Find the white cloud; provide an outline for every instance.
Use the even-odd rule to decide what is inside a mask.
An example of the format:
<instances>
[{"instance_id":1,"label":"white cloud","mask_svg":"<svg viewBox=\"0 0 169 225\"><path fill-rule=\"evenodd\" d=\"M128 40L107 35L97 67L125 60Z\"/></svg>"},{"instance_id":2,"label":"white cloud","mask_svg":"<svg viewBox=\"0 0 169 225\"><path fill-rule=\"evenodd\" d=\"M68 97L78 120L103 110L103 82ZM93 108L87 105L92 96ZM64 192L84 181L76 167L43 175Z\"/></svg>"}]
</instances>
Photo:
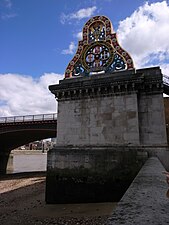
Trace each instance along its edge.
<instances>
[{"instance_id":1,"label":"white cloud","mask_svg":"<svg viewBox=\"0 0 169 225\"><path fill-rule=\"evenodd\" d=\"M0 17L2 20L8 20L16 17L17 16L19 15L15 13L12 9L12 5L13 5L11 0L3 0L2 6L2 10L3 9L1 14Z\"/></svg>"},{"instance_id":2,"label":"white cloud","mask_svg":"<svg viewBox=\"0 0 169 225\"><path fill-rule=\"evenodd\" d=\"M69 54L72 55L74 54L76 47L74 43L75 42L71 42L68 48L68 49L61 50L63 51L60 53L67 55Z\"/></svg>"},{"instance_id":3,"label":"white cloud","mask_svg":"<svg viewBox=\"0 0 169 225\"><path fill-rule=\"evenodd\" d=\"M169 64L164 64L160 65L162 69L163 74L169 76Z\"/></svg>"},{"instance_id":4,"label":"white cloud","mask_svg":"<svg viewBox=\"0 0 169 225\"><path fill-rule=\"evenodd\" d=\"M98 7L95 6L91 7L84 9L85 8L81 9L75 13L72 13L71 16L72 19L80 19L78 20L85 18L87 18L93 15L93 14L97 8Z\"/></svg>"},{"instance_id":5,"label":"white cloud","mask_svg":"<svg viewBox=\"0 0 169 225\"><path fill-rule=\"evenodd\" d=\"M169 7L166 1L149 4L147 3L137 9L133 14L122 21L120 21L117 33L118 34L120 45L129 52L134 60L136 68L159 65L162 69L163 74L169 75L169 11ZM37 80L30 76L24 76L16 74L0 74L0 116L21 115L32 114L51 113L56 112L56 101L53 94L48 90L48 86L52 84L57 84L58 80L63 79L63 75L52 73L46 73ZM92 8L82 9L69 15L65 15L64 22L74 19L79 20L83 18L90 17L95 11L97 7L90 7ZM73 41L71 42L68 49L63 50L61 54L74 54L74 52L76 47ZM75 36L81 40L81 32L80 32Z\"/></svg>"},{"instance_id":6,"label":"white cloud","mask_svg":"<svg viewBox=\"0 0 169 225\"><path fill-rule=\"evenodd\" d=\"M12 3L11 0L4 0L5 6L10 9L12 7Z\"/></svg>"},{"instance_id":7,"label":"white cloud","mask_svg":"<svg viewBox=\"0 0 169 225\"><path fill-rule=\"evenodd\" d=\"M135 64L137 68L148 66L150 65L165 64L169 61L169 19L169 7L166 1L162 1L164 2L159 2L150 4L147 2L142 6L137 9L132 15L119 23L118 31L117 31L119 39L120 44L129 52L134 60Z\"/></svg>"},{"instance_id":8,"label":"white cloud","mask_svg":"<svg viewBox=\"0 0 169 225\"><path fill-rule=\"evenodd\" d=\"M75 36L78 40L82 40L82 32L78 32Z\"/></svg>"},{"instance_id":9,"label":"white cloud","mask_svg":"<svg viewBox=\"0 0 169 225\"><path fill-rule=\"evenodd\" d=\"M70 24L70 20L74 19L79 20L86 18L88 18L92 16L96 10L98 8L95 6L91 7L81 9L74 13L67 14L67 15L63 13L61 15L61 23L63 24L68 21Z\"/></svg>"},{"instance_id":10,"label":"white cloud","mask_svg":"<svg viewBox=\"0 0 169 225\"><path fill-rule=\"evenodd\" d=\"M15 13L9 13L7 14L3 14L1 15L1 19L6 20L11 19L16 17L18 15Z\"/></svg>"},{"instance_id":11,"label":"white cloud","mask_svg":"<svg viewBox=\"0 0 169 225\"><path fill-rule=\"evenodd\" d=\"M51 73L46 73L39 78L40 79L35 79L30 76L26 76L15 74L0 74L0 117L4 116L23 115L50 113L56 113L56 101L54 95L49 91L48 87L49 85L58 83L59 80L63 79L63 75L59 74Z\"/></svg>"}]
</instances>

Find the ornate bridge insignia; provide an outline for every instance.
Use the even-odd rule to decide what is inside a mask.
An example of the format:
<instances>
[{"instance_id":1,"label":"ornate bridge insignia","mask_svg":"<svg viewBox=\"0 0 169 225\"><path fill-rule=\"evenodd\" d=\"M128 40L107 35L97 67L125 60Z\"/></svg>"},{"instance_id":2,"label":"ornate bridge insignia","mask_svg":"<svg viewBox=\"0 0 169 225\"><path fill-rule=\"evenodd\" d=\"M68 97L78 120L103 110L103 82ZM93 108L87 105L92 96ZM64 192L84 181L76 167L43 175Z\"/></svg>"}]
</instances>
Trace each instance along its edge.
<instances>
[{"instance_id":1,"label":"ornate bridge insignia","mask_svg":"<svg viewBox=\"0 0 169 225\"><path fill-rule=\"evenodd\" d=\"M100 72L112 72L122 70L128 70L134 68L133 61L130 55L119 45L116 34L113 30L112 25L110 21L107 17L103 16L95 16L88 21L84 26L83 31L83 39L78 43L78 47L77 51L75 55L68 65L65 74L65 78L69 78L79 76L85 76L90 74L94 74Z\"/></svg>"}]
</instances>

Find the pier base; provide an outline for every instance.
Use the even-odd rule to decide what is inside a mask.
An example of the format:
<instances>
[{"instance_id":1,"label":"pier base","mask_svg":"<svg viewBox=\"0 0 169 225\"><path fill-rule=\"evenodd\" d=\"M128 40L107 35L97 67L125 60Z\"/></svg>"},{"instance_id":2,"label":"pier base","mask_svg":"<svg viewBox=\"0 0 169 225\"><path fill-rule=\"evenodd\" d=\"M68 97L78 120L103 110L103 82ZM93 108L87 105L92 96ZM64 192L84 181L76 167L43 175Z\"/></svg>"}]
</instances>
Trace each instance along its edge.
<instances>
[{"instance_id":1,"label":"pier base","mask_svg":"<svg viewBox=\"0 0 169 225\"><path fill-rule=\"evenodd\" d=\"M9 153L7 152L3 153L5 152L1 152L0 155L0 174L6 174L6 171L9 157Z\"/></svg>"},{"instance_id":2,"label":"pier base","mask_svg":"<svg viewBox=\"0 0 169 225\"><path fill-rule=\"evenodd\" d=\"M138 155L136 149L131 148L125 149L122 147L78 147L74 148L62 147L56 147L48 152L46 187L46 203L71 203L94 202L102 202L119 201L122 196L140 169L144 162L146 157L144 159Z\"/></svg>"}]
</instances>

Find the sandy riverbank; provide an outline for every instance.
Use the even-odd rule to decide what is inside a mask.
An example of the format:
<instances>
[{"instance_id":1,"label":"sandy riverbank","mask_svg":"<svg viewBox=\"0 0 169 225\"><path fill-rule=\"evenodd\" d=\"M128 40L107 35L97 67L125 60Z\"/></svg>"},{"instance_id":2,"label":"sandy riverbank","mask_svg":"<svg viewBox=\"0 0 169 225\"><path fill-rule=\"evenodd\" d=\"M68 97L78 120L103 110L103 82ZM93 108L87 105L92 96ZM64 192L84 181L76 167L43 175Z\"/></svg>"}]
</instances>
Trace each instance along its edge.
<instances>
[{"instance_id":1,"label":"sandy riverbank","mask_svg":"<svg viewBox=\"0 0 169 225\"><path fill-rule=\"evenodd\" d=\"M71 204L45 205L45 173L26 173L24 174L13 174L0 177L0 225L40 225L56 224L57 225L93 225L106 224L106 220L112 212L115 207L114 203L85 204Z\"/></svg>"}]
</instances>

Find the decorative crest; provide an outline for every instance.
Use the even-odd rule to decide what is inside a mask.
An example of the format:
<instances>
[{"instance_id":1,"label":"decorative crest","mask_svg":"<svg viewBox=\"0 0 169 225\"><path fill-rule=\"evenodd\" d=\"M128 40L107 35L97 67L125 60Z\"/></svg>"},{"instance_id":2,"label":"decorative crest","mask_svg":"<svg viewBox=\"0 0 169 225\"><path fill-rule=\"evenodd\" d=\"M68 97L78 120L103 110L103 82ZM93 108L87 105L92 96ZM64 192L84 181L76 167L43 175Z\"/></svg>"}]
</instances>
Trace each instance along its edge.
<instances>
[{"instance_id":1,"label":"decorative crest","mask_svg":"<svg viewBox=\"0 0 169 225\"><path fill-rule=\"evenodd\" d=\"M95 74L95 73L104 71L107 72L112 72L122 70L128 70L134 68L133 61L130 55L119 45L116 34L113 30L112 25L110 21L107 17L103 16L95 16L90 19L84 26L82 36L83 34L83 39L78 43L78 47L77 51L75 55L68 65L65 72L65 78L69 78L79 76L85 76L91 74Z\"/></svg>"}]
</instances>

